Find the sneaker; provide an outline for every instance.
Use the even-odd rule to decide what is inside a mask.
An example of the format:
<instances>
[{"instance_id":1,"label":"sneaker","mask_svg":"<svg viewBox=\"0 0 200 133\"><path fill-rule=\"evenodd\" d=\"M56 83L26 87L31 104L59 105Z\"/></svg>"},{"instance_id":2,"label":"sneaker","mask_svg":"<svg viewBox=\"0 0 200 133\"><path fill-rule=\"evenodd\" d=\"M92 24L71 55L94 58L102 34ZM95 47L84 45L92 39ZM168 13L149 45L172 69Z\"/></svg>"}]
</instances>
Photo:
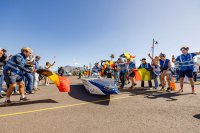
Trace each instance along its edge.
<instances>
[{"instance_id":1,"label":"sneaker","mask_svg":"<svg viewBox=\"0 0 200 133\"><path fill-rule=\"evenodd\" d=\"M5 97L1 94L0 93L0 98L4 98Z\"/></svg>"},{"instance_id":2,"label":"sneaker","mask_svg":"<svg viewBox=\"0 0 200 133\"><path fill-rule=\"evenodd\" d=\"M135 87L132 86L130 87L129 88L129 89L133 89Z\"/></svg>"},{"instance_id":3,"label":"sneaker","mask_svg":"<svg viewBox=\"0 0 200 133\"><path fill-rule=\"evenodd\" d=\"M21 98L23 97L20 97L20 101L28 101L28 98L27 97Z\"/></svg>"},{"instance_id":4,"label":"sneaker","mask_svg":"<svg viewBox=\"0 0 200 133\"><path fill-rule=\"evenodd\" d=\"M183 93L183 89L181 89L177 92L179 93Z\"/></svg>"},{"instance_id":5,"label":"sneaker","mask_svg":"<svg viewBox=\"0 0 200 133\"><path fill-rule=\"evenodd\" d=\"M37 88L33 88L34 91L38 91L38 89Z\"/></svg>"},{"instance_id":6,"label":"sneaker","mask_svg":"<svg viewBox=\"0 0 200 133\"><path fill-rule=\"evenodd\" d=\"M35 94L35 92L33 91L30 91L26 92L26 94Z\"/></svg>"},{"instance_id":7,"label":"sneaker","mask_svg":"<svg viewBox=\"0 0 200 133\"><path fill-rule=\"evenodd\" d=\"M163 87L159 90L161 91L165 91L164 87Z\"/></svg>"},{"instance_id":8,"label":"sneaker","mask_svg":"<svg viewBox=\"0 0 200 133\"><path fill-rule=\"evenodd\" d=\"M123 89L124 87L125 86L120 86L119 89Z\"/></svg>"},{"instance_id":9,"label":"sneaker","mask_svg":"<svg viewBox=\"0 0 200 133\"><path fill-rule=\"evenodd\" d=\"M2 90L0 93L4 96L6 95L6 92Z\"/></svg>"},{"instance_id":10,"label":"sneaker","mask_svg":"<svg viewBox=\"0 0 200 133\"><path fill-rule=\"evenodd\" d=\"M35 92L34 91L30 91L29 94L35 94Z\"/></svg>"},{"instance_id":11,"label":"sneaker","mask_svg":"<svg viewBox=\"0 0 200 133\"><path fill-rule=\"evenodd\" d=\"M11 100L6 100L4 103L5 106L8 106L12 104Z\"/></svg>"},{"instance_id":12,"label":"sneaker","mask_svg":"<svg viewBox=\"0 0 200 133\"><path fill-rule=\"evenodd\" d=\"M168 92L172 92L170 91L172 90L169 86L166 91Z\"/></svg>"},{"instance_id":13,"label":"sneaker","mask_svg":"<svg viewBox=\"0 0 200 133\"><path fill-rule=\"evenodd\" d=\"M14 94L12 95L17 95L21 94L17 91L12 93Z\"/></svg>"},{"instance_id":14,"label":"sneaker","mask_svg":"<svg viewBox=\"0 0 200 133\"><path fill-rule=\"evenodd\" d=\"M192 90L192 94L196 94L198 93L194 90Z\"/></svg>"}]
</instances>

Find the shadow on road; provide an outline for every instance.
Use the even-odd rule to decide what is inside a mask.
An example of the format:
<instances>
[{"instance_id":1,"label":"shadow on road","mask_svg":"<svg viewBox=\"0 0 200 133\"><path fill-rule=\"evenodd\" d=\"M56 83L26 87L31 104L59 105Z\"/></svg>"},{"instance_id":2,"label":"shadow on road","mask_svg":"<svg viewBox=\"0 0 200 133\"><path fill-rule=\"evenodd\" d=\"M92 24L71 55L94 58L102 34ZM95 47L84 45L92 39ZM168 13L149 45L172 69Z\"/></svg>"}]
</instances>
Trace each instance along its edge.
<instances>
[{"instance_id":1,"label":"shadow on road","mask_svg":"<svg viewBox=\"0 0 200 133\"><path fill-rule=\"evenodd\" d=\"M80 100L88 102L92 102L96 104L108 106L110 102L110 95L106 96L94 95L90 94L85 90L84 86L80 84L81 85L71 85L70 90L70 91L69 95L74 98ZM93 102L96 101L98 102Z\"/></svg>"},{"instance_id":2,"label":"shadow on road","mask_svg":"<svg viewBox=\"0 0 200 133\"><path fill-rule=\"evenodd\" d=\"M123 93L130 93L131 96L140 95L144 95L146 99L147 98L152 99L163 98L168 99L165 101L174 101L178 100L174 97L186 95L192 94L190 93L186 93L182 94L175 92L160 92L155 90L151 90L142 88L137 88L135 89L120 89L120 92Z\"/></svg>"},{"instance_id":3,"label":"shadow on road","mask_svg":"<svg viewBox=\"0 0 200 133\"><path fill-rule=\"evenodd\" d=\"M196 115L192 116L197 119L200 119L200 114L198 114Z\"/></svg>"},{"instance_id":4,"label":"shadow on road","mask_svg":"<svg viewBox=\"0 0 200 133\"><path fill-rule=\"evenodd\" d=\"M23 102L19 102L21 101L15 102L13 101L11 105L9 106L16 106L29 105L34 104L47 103L59 103L51 99L45 99L43 100L29 101ZM1 102L0 107L5 107L4 103L2 103Z\"/></svg>"}]
</instances>

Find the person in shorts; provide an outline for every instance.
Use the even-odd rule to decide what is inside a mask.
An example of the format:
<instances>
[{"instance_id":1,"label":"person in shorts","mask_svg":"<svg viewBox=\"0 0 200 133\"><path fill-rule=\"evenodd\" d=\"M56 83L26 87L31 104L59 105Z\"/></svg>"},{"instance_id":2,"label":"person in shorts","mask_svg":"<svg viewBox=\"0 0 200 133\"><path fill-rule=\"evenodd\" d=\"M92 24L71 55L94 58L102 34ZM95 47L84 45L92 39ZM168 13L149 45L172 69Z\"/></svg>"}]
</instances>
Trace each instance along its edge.
<instances>
[{"instance_id":1,"label":"person in shorts","mask_svg":"<svg viewBox=\"0 0 200 133\"><path fill-rule=\"evenodd\" d=\"M195 56L200 55L200 52L190 53L189 52L189 47L183 47L179 50L181 50L182 54L175 59L174 57L173 62L177 62L179 65L179 69L180 85L180 89L179 91L180 93L183 92L183 85L185 76L187 76L190 82L192 90L192 94L196 94L194 87L193 75L194 67L194 58Z\"/></svg>"},{"instance_id":2,"label":"person in shorts","mask_svg":"<svg viewBox=\"0 0 200 133\"><path fill-rule=\"evenodd\" d=\"M25 88L23 78L23 74L26 73L31 73L35 71L33 69L32 71L25 68L26 62L27 57L28 57L32 54L32 50L30 48L26 47L21 49L21 53L15 55L9 60L5 66L3 71L7 84L9 84L9 89L7 91L6 95L6 99L5 104L7 105L11 104L10 95L11 97L12 93L16 87L16 85L19 85L19 90L21 95L20 99L21 101L25 101L29 100L25 97Z\"/></svg>"}]
</instances>

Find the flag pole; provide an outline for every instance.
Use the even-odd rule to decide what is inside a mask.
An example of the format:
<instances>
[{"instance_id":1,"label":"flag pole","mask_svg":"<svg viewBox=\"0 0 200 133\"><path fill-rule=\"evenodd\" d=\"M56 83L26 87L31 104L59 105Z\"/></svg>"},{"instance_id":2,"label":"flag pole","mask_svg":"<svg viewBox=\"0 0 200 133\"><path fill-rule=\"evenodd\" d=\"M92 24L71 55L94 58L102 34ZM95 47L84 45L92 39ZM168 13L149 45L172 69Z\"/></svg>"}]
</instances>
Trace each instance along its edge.
<instances>
[{"instance_id":1,"label":"flag pole","mask_svg":"<svg viewBox=\"0 0 200 133\"><path fill-rule=\"evenodd\" d=\"M154 54L155 42L154 38L153 37L153 41L152 52L152 58L154 58Z\"/></svg>"}]
</instances>

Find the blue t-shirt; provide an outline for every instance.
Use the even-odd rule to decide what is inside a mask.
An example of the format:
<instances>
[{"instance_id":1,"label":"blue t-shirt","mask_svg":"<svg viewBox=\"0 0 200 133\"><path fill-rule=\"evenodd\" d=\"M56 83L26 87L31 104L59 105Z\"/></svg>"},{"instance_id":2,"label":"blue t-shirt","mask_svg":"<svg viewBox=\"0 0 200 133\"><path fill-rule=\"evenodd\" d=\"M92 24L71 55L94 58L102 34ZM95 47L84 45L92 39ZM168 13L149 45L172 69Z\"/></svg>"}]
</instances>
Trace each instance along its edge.
<instances>
[{"instance_id":1,"label":"blue t-shirt","mask_svg":"<svg viewBox=\"0 0 200 133\"><path fill-rule=\"evenodd\" d=\"M159 61L160 63L160 68L163 70L167 70L168 69L168 65L170 61L169 59L164 60L166 61L161 60Z\"/></svg>"},{"instance_id":2,"label":"blue t-shirt","mask_svg":"<svg viewBox=\"0 0 200 133\"><path fill-rule=\"evenodd\" d=\"M194 68L194 63L193 58L198 54L194 53L189 53L186 55L183 54L179 56L176 58L176 61L179 65L179 70L181 71L192 70L193 72Z\"/></svg>"},{"instance_id":3,"label":"blue t-shirt","mask_svg":"<svg viewBox=\"0 0 200 133\"><path fill-rule=\"evenodd\" d=\"M37 61L34 62L35 68L37 70L38 70L40 66L39 67L39 62Z\"/></svg>"},{"instance_id":4,"label":"blue t-shirt","mask_svg":"<svg viewBox=\"0 0 200 133\"><path fill-rule=\"evenodd\" d=\"M125 63L119 63L118 66L120 70L120 72L127 72L127 64Z\"/></svg>"},{"instance_id":5,"label":"blue t-shirt","mask_svg":"<svg viewBox=\"0 0 200 133\"><path fill-rule=\"evenodd\" d=\"M150 63L145 63L147 64L141 64L139 68L147 68L145 69L151 68L151 67Z\"/></svg>"},{"instance_id":6,"label":"blue t-shirt","mask_svg":"<svg viewBox=\"0 0 200 133\"><path fill-rule=\"evenodd\" d=\"M133 62L131 62L128 67L129 70L135 69L136 68L136 64Z\"/></svg>"}]
</instances>

